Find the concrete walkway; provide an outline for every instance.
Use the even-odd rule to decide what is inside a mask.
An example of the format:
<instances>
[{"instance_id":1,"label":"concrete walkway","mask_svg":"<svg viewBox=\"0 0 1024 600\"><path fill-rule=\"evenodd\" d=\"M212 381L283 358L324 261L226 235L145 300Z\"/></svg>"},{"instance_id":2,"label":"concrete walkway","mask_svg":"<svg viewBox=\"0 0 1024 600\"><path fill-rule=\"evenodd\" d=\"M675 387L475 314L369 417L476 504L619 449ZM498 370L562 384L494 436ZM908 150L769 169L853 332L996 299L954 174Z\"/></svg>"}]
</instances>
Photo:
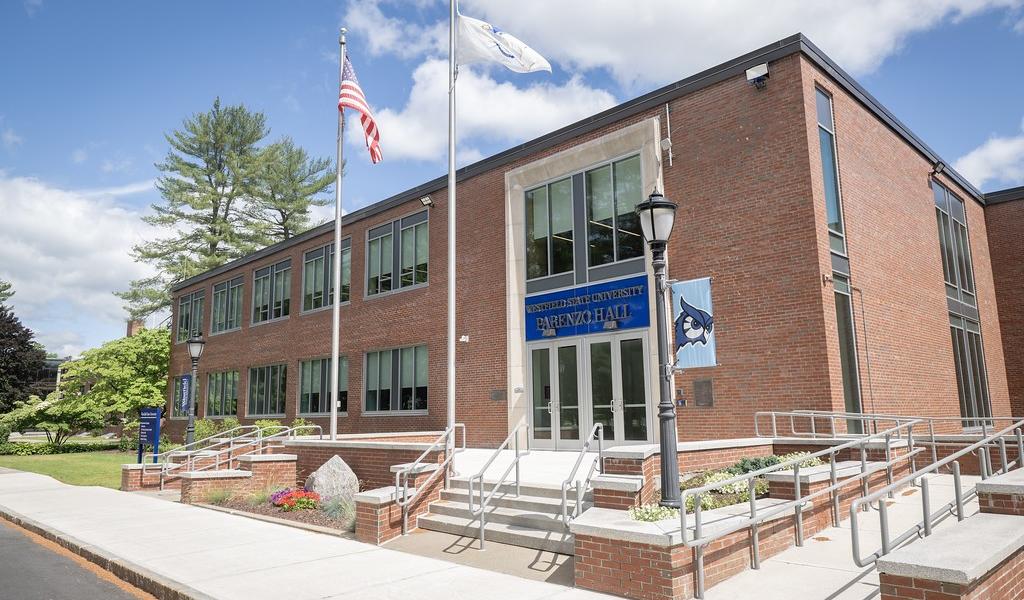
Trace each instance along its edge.
<instances>
[{"instance_id":1,"label":"concrete walkway","mask_svg":"<svg viewBox=\"0 0 1024 600\"><path fill-rule=\"evenodd\" d=\"M112 558L191 597L244 600L289 598L294 599L460 599L519 600L542 599L575 600L610 598L602 595L391 550L150 497L103 488L70 486L43 475L17 472L0 474L0 513L23 520L95 552Z\"/></svg>"}]
</instances>

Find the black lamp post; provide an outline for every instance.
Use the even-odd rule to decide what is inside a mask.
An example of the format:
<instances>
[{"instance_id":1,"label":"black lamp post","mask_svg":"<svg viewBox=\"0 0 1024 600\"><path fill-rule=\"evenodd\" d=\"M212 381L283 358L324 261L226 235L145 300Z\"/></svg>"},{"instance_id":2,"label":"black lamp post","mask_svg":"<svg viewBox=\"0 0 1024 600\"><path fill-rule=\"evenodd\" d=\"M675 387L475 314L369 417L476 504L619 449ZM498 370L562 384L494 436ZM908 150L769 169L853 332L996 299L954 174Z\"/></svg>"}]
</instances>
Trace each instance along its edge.
<instances>
[{"instance_id":1,"label":"black lamp post","mask_svg":"<svg viewBox=\"0 0 1024 600\"><path fill-rule=\"evenodd\" d=\"M677 457L676 411L671 396L671 380L673 368L669 359L669 344L666 317L665 293L666 289L666 265L665 254L668 240L672 231L677 204L665 199L661 193L654 191L646 201L639 203L636 207L643 235L651 249L655 280L656 315L657 325L660 399L659 403L661 482L661 505L676 508L681 507Z\"/></svg>"},{"instance_id":2,"label":"black lamp post","mask_svg":"<svg viewBox=\"0 0 1024 600\"><path fill-rule=\"evenodd\" d=\"M192 367L191 374L191 386L189 402L188 422L186 432L186 446L191 445L194 440L194 432L195 428L194 423L196 412L196 404L198 384L198 363L204 349L205 343L201 333L197 333L187 340L187 345Z\"/></svg>"}]
</instances>

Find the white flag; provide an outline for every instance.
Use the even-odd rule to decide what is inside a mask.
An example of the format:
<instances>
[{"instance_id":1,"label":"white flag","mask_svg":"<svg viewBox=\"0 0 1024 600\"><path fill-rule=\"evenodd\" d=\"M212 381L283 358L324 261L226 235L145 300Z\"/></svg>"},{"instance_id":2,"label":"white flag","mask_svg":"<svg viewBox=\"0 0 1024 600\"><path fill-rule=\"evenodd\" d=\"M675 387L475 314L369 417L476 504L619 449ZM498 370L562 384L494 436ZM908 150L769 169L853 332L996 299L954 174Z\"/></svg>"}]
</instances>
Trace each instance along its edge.
<instances>
[{"instance_id":1,"label":"white flag","mask_svg":"<svg viewBox=\"0 0 1024 600\"><path fill-rule=\"evenodd\" d=\"M496 62L515 72L524 73L539 71L551 71L551 66L545 58L517 38L483 21L459 14L458 21L457 65L485 62Z\"/></svg>"}]
</instances>

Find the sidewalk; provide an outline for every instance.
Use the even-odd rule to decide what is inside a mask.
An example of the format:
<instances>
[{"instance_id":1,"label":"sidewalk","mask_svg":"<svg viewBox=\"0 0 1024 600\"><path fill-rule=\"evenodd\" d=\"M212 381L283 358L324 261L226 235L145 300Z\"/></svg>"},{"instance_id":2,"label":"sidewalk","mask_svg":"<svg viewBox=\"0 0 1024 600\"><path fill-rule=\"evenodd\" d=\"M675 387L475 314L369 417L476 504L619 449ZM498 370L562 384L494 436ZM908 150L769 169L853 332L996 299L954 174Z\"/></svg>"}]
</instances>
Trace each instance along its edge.
<instances>
[{"instance_id":1,"label":"sidewalk","mask_svg":"<svg viewBox=\"0 0 1024 600\"><path fill-rule=\"evenodd\" d=\"M575 600L610 598L603 595L441 561L209 510L104 488L70 486L39 474L11 472L0 474L0 515L71 543L89 554L112 561L111 570L123 577L127 574L159 582L169 596L176 592L183 598L256 600L261 599L432 599L456 600L477 598L520 600L542 599Z\"/></svg>"}]
</instances>

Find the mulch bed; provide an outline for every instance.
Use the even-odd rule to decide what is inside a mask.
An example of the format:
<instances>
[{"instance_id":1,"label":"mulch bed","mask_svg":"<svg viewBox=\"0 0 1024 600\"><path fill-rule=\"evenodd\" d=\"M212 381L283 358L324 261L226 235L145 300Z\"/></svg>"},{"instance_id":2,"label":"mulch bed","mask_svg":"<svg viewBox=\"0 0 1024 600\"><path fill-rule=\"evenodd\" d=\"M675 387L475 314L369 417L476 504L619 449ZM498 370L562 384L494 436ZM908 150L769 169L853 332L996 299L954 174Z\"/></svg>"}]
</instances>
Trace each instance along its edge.
<instances>
[{"instance_id":1,"label":"mulch bed","mask_svg":"<svg viewBox=\"0 0 1024 600\"><path fill-rule=\"evenodd\" d=\"M354 530L354 518L349 520L333 519L321 510L301 510L285 511L268 503L254 504L241 500L231 500L217 504L218 506L235 510L252 513L324 527L350 532Z\"/></svg>"}]
</instances>

